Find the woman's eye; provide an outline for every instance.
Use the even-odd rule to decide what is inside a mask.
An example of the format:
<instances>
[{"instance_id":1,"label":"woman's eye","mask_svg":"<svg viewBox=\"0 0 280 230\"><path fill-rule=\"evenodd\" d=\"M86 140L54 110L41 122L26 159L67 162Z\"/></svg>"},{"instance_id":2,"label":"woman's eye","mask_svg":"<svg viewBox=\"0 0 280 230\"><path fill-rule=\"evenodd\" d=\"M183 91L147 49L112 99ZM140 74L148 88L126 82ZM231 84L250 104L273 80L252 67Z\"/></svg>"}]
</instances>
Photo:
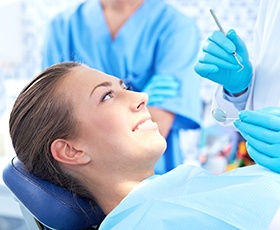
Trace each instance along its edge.
<instances>
[{"instance_id":1,"label":"woman's eye","mask_svg":"<svg viewBox=\"0 0 280 230\"><path fill-rule=\"evenodd\" d=\"M109 99L113 97L113 93L114 92L110 91L108 92L107 92L102 96L101 101L104 101Z\"/></svg>"}]
</instances>

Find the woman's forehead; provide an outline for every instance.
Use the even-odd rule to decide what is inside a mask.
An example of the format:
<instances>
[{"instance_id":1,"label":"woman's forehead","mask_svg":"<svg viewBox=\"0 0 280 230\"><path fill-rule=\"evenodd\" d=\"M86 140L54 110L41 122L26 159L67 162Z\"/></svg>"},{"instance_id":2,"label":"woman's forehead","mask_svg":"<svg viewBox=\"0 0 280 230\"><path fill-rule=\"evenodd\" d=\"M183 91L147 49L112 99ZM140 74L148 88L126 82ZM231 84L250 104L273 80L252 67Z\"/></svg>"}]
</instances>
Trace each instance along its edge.
<instances>
[{"instance_id":1,"label":"woman's forehead","mask_svg":"<svg viewBox=\"0 0 280 230\"><path fill-rule=\"evenodd\" d=\"M81 80L85 79L90 80L93 82L99 83L99 81L106 80L116 80L119 78L115 78L117 77L105 73L95 69L85 66L81 66L77 68L71 73L72 77L78 80L80 79Z\"/></svg>"},{"instance_id":2,"label":"woman's forehead","mask_svg":"<svg viewBox=\"0 0 280 230\"><path fill-rule=\"evenodd\" d=\"M114 84L115 83L119 84L120 80L120 79L114 76L106 74L102 72L95 69L90 68L86 66L79 66L71 71L69 75L65 78L64 79L61 88L63 91L65 90L69 92L69 90L74 93L76 91L87 91L104 82L110 82Z\"/></svg>"}]
</instances>

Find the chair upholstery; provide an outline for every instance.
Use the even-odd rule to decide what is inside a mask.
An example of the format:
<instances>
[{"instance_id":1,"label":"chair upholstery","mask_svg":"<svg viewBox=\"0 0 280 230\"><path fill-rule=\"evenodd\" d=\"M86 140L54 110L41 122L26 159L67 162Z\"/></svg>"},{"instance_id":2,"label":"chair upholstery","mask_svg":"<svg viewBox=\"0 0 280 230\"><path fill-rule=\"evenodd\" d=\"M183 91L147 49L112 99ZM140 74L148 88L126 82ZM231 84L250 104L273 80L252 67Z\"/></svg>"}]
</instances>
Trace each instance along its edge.
<instances>
[{"instance_id":1,"label":"chair upholstery","mask_svg":"<svg viewBox=\"0 0 280 230\"><path fill-rule=\"evenodd\" d=\"M23 164L15 156L5 168L3 172L3 181L16 197L29 211L33 216L37 220L46 227L53 229L65 230L68 229L85 229L94 226L98 226L105 217L105 215L98 205L92 207L87 200L79 196L75 196L69 191L48 181L41 179L24 169Z\"/></svg>"}]
</instances>

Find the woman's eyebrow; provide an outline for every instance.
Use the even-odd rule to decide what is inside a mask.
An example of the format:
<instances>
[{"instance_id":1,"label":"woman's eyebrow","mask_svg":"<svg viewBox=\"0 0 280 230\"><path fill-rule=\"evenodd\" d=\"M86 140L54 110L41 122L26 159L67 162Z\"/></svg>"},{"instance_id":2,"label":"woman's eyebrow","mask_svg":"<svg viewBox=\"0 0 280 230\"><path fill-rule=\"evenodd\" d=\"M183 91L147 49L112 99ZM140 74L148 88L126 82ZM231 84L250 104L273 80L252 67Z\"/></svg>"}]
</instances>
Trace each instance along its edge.
<instances>
[{"instance_id":1,"label":"woman's eyebrow","mask_svg":"<svg viewBox=\"0 0 280 230\"><path fill-rule=\"evenodd\" d=\"M90 94L90 98L91 96L97 88L101 87L105 87L112 86L112 83L107 81L105 82L103 82L95 86L92 90Z\"/></svg>"},{"instance_id":2,"label":"woman's eyebrow","mask_svg":"<svg viewBox=\"0 0 280 230\"><path fill-rule=\"evenodd\" d=\"M94 87L90 94L90 98L91 96L95 90L99 87L105 87L112 86L112 83L107 81L105 82L103 82L99 84ZM120 79L119 82L120 86L125 83Z\"/></svg>"}]
</instances>

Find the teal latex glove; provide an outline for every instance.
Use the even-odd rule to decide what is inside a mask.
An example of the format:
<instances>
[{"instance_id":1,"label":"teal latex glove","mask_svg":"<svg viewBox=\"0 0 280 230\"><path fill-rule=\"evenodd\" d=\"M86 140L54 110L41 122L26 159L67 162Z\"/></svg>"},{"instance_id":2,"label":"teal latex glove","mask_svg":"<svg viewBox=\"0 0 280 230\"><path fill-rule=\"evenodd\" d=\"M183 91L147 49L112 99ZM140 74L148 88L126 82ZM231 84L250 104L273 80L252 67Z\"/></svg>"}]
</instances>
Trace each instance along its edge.
<instances>
[{"instance_id":1,"label":"teal latex glove","mask_svg":"<svg viewBox=\"0 0 280 230\"><path fill-rule=\"evenodd\" d=\"M165 99L174 97L178 96L179 90L179 83L177 79L173 76L169 75L153 75L146 85L144 89L143 88L143 92L146 92L149 96L148 106L157 105L163 103Z\"/></svg>"},{"instance_id":2,"label":"teal latex glove","mask_svg":"<svg viewBox=\"0 0 280 230\"><path fill-rule=\"evenodd\" d=\"M201 76L217 83L223 85L224 89L229 92L235 94L239 93L243 91L247 88L251 81L252 77L252 65L250 61L247 49L244 43L236 33L233 29L230 29L226 36L220 31L214 31L208 38L204 44L198 61L195 66L195 71ZM241 67L233 55L233 52L236 52L238 59L244 67L240 72Z\"/></svg>"},{"instance_id":3,"label":"teal latex glove","mask_svg":"<svg viewBox=\"0 0 280 230\"><path fill-rule=\"evenodd\" d=\"M245 110L240 112L239 115L240 120L234 121L234 124L241 134L247 141L246 145L248 153L255 162L275 172L280 173L280 107L266 107L266 108L254 111Z\"/></svg>"}]
</instances>

